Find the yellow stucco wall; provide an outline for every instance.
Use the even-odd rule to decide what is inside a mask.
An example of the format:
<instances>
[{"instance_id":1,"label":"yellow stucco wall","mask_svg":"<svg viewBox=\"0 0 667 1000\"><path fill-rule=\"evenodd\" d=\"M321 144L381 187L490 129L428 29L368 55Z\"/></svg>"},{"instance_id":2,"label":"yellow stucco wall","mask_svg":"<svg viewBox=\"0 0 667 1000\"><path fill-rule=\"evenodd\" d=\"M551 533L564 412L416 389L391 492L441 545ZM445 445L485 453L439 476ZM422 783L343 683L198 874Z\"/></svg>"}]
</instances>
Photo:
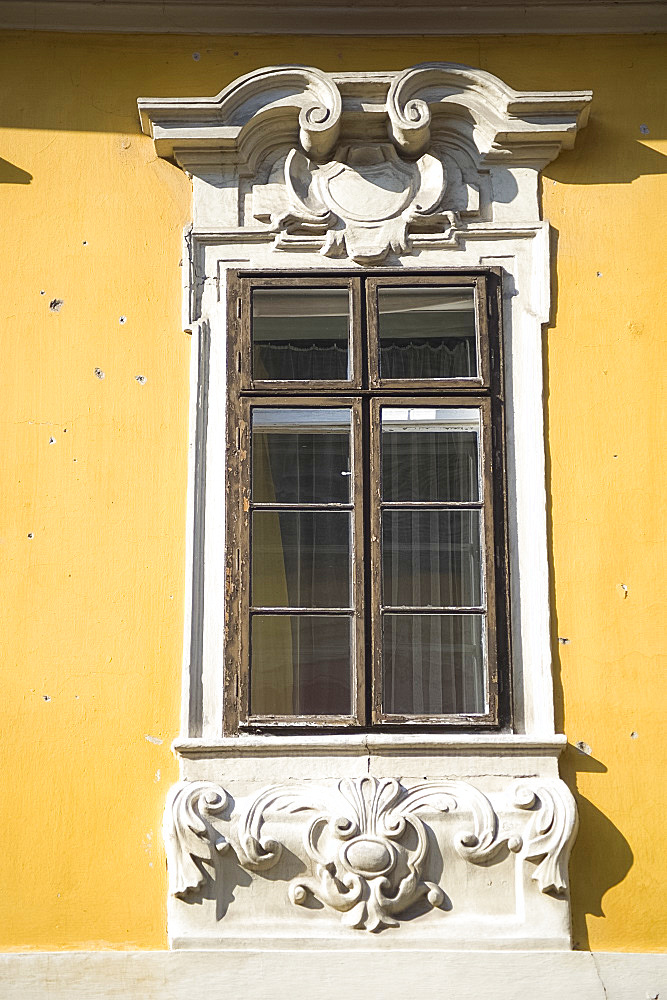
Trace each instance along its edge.
<instances>
[{"instance_id":1,"label":"yellow stucco wall","mask_svg":"<svg viewBox=\"0 0 667 1000\"><path fill-rule=\"evenodd\" d=\"M0 695L2 750L0 945L2 949L165 948L165 864L159 831L164 795L178 773L168 746L178 731L182 636L189 338L180 325L181 231L190 214L190 184L180 171L156 158L151 142L138 131L136 96L210 95L239 75L266 64L304 61L327 70L396 69L425 60L455 60L490 70L517 88L595 90L591 124L543 177L544 211L558 233L556 321L545 337L557 720L571 740L588 743L592 755L568 750L562 772L578 793L582 824L572 863L574 930L578 948L658 951L667 939L664 894L665 750L660 656L664 642L664 441L660 386L665 288L659 265L665 251L659 185L665 162L664 45L658 37L411 39L72 36L8 32L0 38L0 218L3 224L0 277L2 474L0 494L3 652Z\"/></svg>"}]
</instances>

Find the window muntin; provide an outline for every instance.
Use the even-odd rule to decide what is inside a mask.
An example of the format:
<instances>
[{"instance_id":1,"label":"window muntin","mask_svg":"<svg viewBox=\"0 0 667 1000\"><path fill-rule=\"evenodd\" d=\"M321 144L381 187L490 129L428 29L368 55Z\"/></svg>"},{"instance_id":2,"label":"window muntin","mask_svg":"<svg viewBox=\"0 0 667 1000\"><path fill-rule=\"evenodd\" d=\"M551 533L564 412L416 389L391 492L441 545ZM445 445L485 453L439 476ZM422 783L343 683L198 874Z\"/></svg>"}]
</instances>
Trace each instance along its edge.
<instances>
[{"instance_id":1,"label":"window muntin","mask_svg":"<svg viewBox=\"0 0 667 1000\"><path fill-rule=\"evenodd\" d=\"M330 279L308 276L242 278L230 291L230 303L240 320L230 344L230 360L237 363L231 379L229 461L239 466L228 498L242 510L241 519L228 518L239 580L229 607L225 731L247 726L498 725L498 647L508 648L497 636L496 574L504 565L504 514L500 508L497 534L492 500L502 498L502 415L490 379L487 273L475 275L336 277L330 280L337 297L328 297ZM341 290L350 306L349 380L252 380L252 352L257 326L252 314L258 291L271 291L259 313L295 312L295 303L302 302L309 322L327 313L339 321L343 313ZM398 379L380 380L382 341L377 336L377 304L384 302L397 314L439 315L447 322L440 340L463 345L480 375ZM492 345L499 360L498 327ZM503 580L500 603L507 599Z\"/></svg>"}]
</instances>

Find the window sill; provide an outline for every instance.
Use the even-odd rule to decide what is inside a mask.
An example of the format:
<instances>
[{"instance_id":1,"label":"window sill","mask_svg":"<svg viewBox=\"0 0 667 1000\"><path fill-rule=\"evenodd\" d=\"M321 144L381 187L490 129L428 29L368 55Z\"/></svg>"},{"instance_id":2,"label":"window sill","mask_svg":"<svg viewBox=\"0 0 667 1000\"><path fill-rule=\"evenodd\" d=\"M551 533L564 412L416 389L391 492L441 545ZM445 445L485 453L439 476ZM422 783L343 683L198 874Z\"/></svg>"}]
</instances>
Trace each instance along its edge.
<instances>
[{"instance_id":1,"label":"window sill","mask_svg":"<svg viewBox=\"0 0 667 1000\"><path fill-rule=\"evenodd\" d=\"M296 754L303 756L355 756L427 753L431 756L463 756L482 755L558 757L566 746L566 737L558 733L540 736L501 733L487 734L391 733L359 733L334 735L287 734L254 735L244 734L212 740L193 738L174 741L173 750L178 757L189 759L236 757L289 756Z\"/></svg>"}]
</instances>

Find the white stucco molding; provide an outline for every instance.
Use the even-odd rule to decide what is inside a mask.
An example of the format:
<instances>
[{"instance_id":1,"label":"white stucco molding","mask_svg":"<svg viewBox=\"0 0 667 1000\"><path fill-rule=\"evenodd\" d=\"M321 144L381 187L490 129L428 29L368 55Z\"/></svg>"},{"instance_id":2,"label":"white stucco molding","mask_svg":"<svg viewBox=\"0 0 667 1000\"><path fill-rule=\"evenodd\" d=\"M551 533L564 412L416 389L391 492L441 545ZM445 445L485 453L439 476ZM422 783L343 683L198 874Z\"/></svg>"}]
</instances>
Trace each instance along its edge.
<instances>
[{"instance_id":1,"label":"white stucco molding","mask_svg":"<svg viewBox=\"0 0 667 1000\"><path fill-rule=\"evenodd\" d=\"M488 794L471 781L451 779L427 780L405 786L397 778L344 777L332 784L288 781L269 785L237 801L219 785L209 781L183 782L171 789L165 814L164 834L167 847L171 894L184 902L194 901L208 882L223 881L224 871L217 858L233 849L237 866L262 878L271 872L264 896L264 912L278 912L281 894L295 906L306 907L314 900L339 917L343 928L372 932L401 926L399 918L422 900L425 907L452 910L452 903L441 884L460 883L461 875L449 875L455 867L482 866L497 879L515 881L514 918L501 920L495 932L483 927L490 909L481 896L475 902L476 927L460 926L461 916L449 915L454 935L477 930L481 941L515 935L528 938L536 929L525 925L537 917L532 899L536 892L561 897L568 888L567 862L577 828L576 808L570 792L560 780L523 778L507 787L500 796ZM563 934L549 925L540 911L540 933L555 946L562 945ZM304 868L297 876L283 857L298 858Z\"/></svg>"},{"instance_id":2,"label":"white stucco molding","mask_svg":"<svg viewBox=\"0 0 667 1000\"><path fill-rule=\"evenodd\" d=\"M327 74L307 66L268 67L243 76L212 98L138 99L142 129L153 138L158 155L173 160L194 176L194 236L206 241L272 241L276 250L315 251L327 257L341 257L366 266L421 249L456 248L464 234L494 218L493 207L514 199L518 180L498 173L495 190L489 188L491 168L539 170L573 143L578 128L586 124L591 92L517 92L488 72L450 63L429 63L400 72ZM540 219L534 195L524 221Z\"/></svg>"},{"instance_id":3,"label":"white stucco molding","mask_svg":"<svg viewBox=\"0 0 667 1000\"><path fill-rule=\"evenodd\" d=\"M197 151L216 151L247 158L253 149L251 137L261 119L263 127L257 141L267 149L275 140L277 132L284 128L286 140L293 136L297 125L302 150L316 160L324 160L331 151L340 132L341 114L381 117L393 142L403 153L416 156L428 149L431 118L434 110L472 121L482 137L479 148L486 155L506 154L528 158L541 166L556 156L562 147L571 148L577 129L586 124L592 92L517 92L488 72L453 63L426 63L400 72L327 74L310 66L270 66L241 77L211 98L138 99L142 130L153 137L158 155L178 161L180 156L196 157Z\"/></svg>"}]
</instances>

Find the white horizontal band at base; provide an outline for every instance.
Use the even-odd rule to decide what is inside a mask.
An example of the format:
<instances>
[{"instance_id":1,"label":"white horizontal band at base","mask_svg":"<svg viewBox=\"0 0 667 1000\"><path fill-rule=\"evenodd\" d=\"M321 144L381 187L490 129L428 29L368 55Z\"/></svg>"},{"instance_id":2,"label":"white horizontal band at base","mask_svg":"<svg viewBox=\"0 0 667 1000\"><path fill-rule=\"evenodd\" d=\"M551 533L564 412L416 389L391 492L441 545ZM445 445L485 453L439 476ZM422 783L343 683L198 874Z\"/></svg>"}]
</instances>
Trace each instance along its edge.
<instances>
[{"instance_id":1,"label":"white horizontal band at base","mask_svg":"<svg viewBox=\"0 0 667 1000\"><path fill-rule=\"evenodd\" d=\"M667 954L598 953L554 951L511 952L491 951L391 951L269 951L250 948L239 951L42 952L0 955L0 996L5 1000L192 1000L199 997L209 1000L241 997L245 1000L339 1000L405 1000L429 994L441 1000L587 1000L644 1000L667 996Z\"/></svg>"}]
</instances>

